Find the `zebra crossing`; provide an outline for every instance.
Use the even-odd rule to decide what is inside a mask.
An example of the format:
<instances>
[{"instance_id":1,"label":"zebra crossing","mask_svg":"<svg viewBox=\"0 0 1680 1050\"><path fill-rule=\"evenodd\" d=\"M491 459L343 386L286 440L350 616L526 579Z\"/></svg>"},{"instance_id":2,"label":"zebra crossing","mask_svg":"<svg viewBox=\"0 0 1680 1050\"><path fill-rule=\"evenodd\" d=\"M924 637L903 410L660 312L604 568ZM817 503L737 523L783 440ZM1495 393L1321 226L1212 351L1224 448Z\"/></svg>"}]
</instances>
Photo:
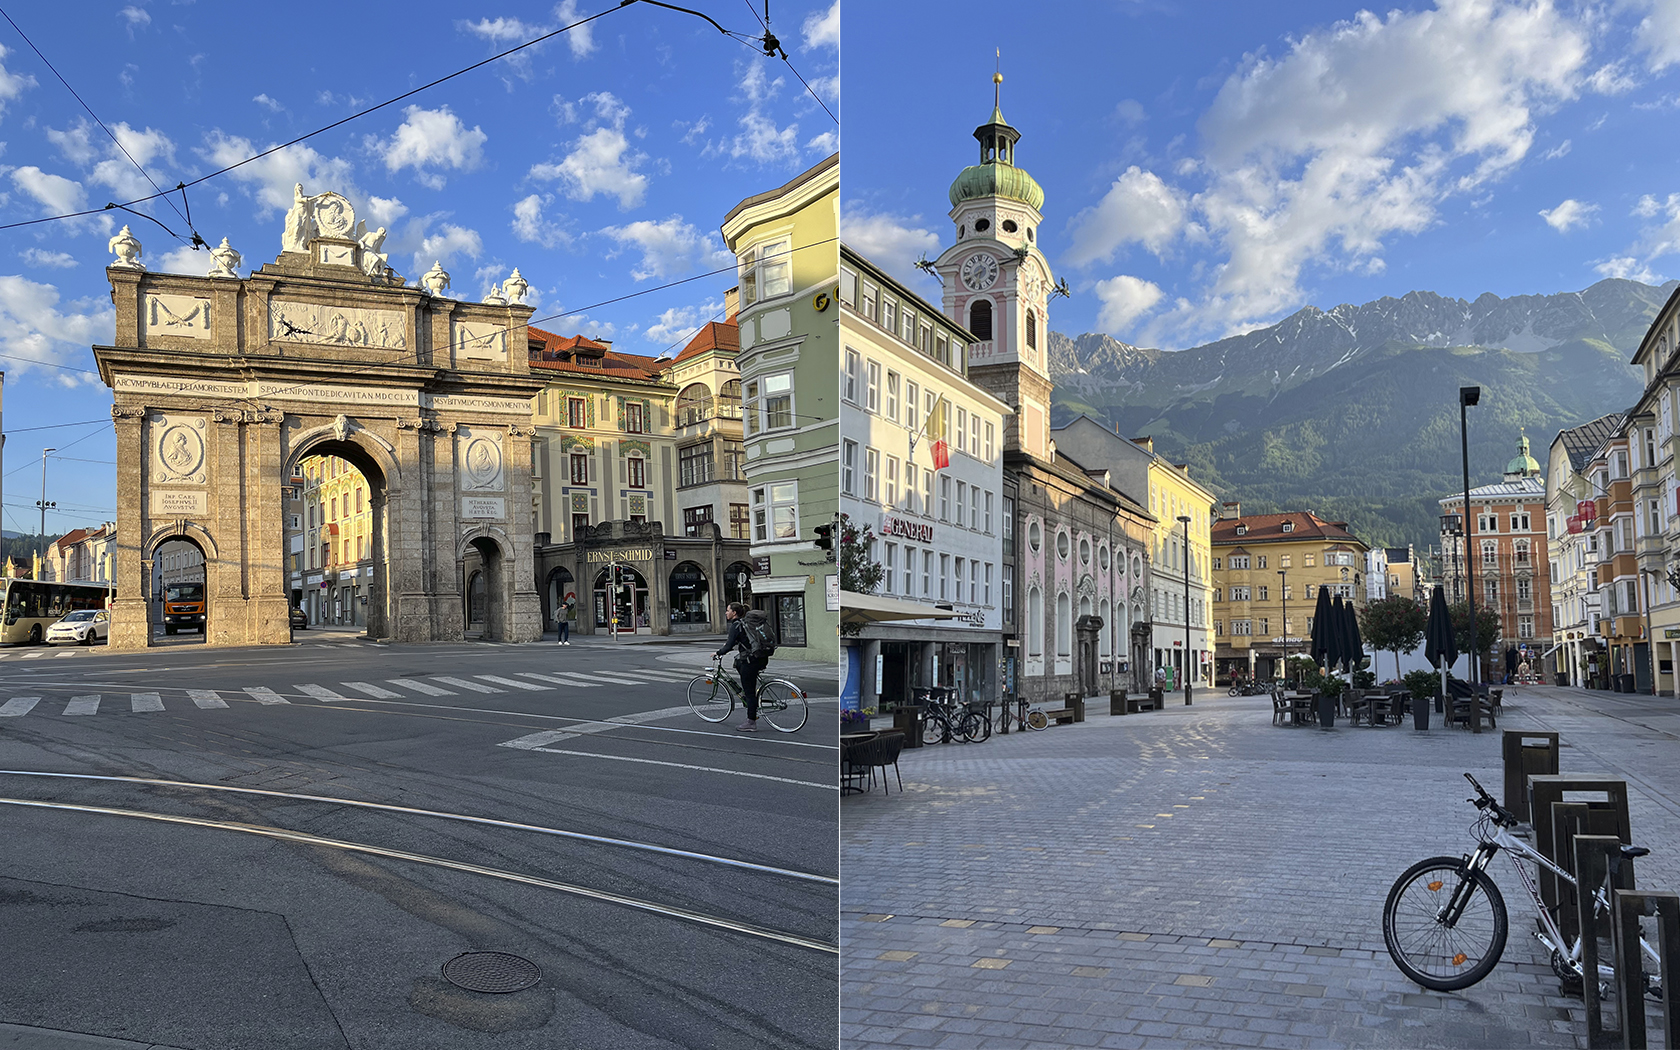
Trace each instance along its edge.
<instances>
[{"instance_id":1,"label":"zebra crossing","mask_svg":"<svg viewBox=\"0 0 1680 1050\"><path fill-rule=\"evenodd\" d=\"M113 695L87 694L70 697L15 696L0 702L0 720L19 718L33 713L80 717L123 711L137 715L191 709L210 711L230 709L230 703L253 702L262 705L288 705L313 701L326 704L352 702L366 699L389 700L554 691L601 688L683 684L695 677L692 671L652 668L644 669L582 672L562 671L390 678L378 682L346 681L331 685L313 682L295 683L284 692L263 686L247 686L234 689L206 689L154 690Z\"/></svg>"}]
</instances>

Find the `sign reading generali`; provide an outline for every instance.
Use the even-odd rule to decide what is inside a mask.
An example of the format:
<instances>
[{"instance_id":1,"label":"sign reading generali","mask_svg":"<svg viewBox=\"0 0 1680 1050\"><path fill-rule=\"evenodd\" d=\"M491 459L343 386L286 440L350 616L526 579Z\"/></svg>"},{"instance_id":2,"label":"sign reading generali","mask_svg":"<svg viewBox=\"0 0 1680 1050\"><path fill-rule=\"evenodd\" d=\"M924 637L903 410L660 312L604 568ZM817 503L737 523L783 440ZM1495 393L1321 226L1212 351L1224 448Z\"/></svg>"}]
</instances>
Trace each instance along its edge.
<instances>
[{"instance_id":1,"label":"sign reading generali","mask_svg":"<svg viewBox=\"0 0 1680 1050\"><path fill-rule=\"evenodd\" d=\"M930 544L933 538L933 525L929 523L911 521L884 515L881 522L880 536L894 536Z\"/></svg>"}]
</instances>

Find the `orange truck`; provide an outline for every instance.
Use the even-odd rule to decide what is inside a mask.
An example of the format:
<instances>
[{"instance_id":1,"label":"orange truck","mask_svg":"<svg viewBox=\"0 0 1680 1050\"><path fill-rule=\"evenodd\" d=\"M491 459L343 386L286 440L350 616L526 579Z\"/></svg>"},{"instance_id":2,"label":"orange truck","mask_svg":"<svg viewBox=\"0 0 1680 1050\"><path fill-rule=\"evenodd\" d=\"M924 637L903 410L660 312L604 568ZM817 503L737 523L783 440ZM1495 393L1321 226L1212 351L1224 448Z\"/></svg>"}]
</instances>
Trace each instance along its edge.
<instances>
[{"instance_id":1,"label":"orange truck","mask_svg":"<svg viewBox=\"0 0 1680 1050\"><path fill-rule=\"evenodd\" d=\"M204 634L206 621L205 586L203 582L185 582L166 585L163 601L164 626L167 635L174 635L180 630L195 630Z\"/></svg>"}]
</instances>

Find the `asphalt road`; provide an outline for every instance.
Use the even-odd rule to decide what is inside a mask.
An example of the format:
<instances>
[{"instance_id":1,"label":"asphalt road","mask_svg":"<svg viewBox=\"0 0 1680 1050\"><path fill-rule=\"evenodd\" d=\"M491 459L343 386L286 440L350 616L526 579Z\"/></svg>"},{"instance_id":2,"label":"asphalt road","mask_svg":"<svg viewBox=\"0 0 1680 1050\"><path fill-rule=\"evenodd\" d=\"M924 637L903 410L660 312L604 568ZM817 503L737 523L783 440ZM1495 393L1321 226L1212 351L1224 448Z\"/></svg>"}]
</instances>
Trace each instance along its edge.
<instances>
[{"instance_id":1,"label":"asphalt road","mask_svg":"<svg viewBox=\"0 0 1680 1050\"><path fill-rule=\"evenodd\" d=\"M200 1050L227 1048L834 1047L837 1041L837 708L833 675L807 664L790 676L813 696L810 722L796 734L744 734L699 720L686 708L685 687L713 644L376 646L344 634L304 633L290 648L234 650L176 646L140 654L32 648L0 650L0 934L7 973L0 985L0 1022ZM443 978L443 965L465 952L502 952L541 969L535 986L502 995L466 990Z\"/></svg>"}]
</instances>

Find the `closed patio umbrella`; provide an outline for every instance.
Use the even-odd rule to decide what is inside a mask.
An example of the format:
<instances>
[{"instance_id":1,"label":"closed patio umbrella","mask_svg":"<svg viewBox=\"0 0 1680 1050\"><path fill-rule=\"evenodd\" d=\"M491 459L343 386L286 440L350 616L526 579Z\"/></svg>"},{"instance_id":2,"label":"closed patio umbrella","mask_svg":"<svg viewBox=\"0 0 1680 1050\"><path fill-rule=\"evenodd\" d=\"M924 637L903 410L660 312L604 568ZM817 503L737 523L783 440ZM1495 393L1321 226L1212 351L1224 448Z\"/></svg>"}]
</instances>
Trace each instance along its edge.
<instances>
[{"instance_id":1,"label":"closed patio umbrella","mask_svg":"<svg viewBox=\"0 0 1680 1050\"><path fill-rule=\"evenodd\" d=\"M1315 606L1309 640L1311 655L1316 664L1325 665L1329 663L1332 636L1331 601L1328 588L1321 585Z\"/></svg>"},{"instance_id":2,"label":"closed patio umbrella","mask_svg":"<svg viewBox=\"0 0 1680 1050\"><path fill-rule=\"evenodd\" d=\"M1455 662L1458 655L1455 633L1442 586L1436 585L1433 589L1425 635L1425 657L1433 666L1444 671Z\"/></svg>"},{"instance_id":3,"label":"closed patio umbrella","mask_svg":"<svg viewBox=\"0 0 1680 1050\"><path fill-rule=\"evenodd\" d=\"M1362 637L1359 629L1356 611L1353 602L1350 600L1344 603L1344 622L1349 673L1361 669L1364 659Z\"/></svg>"},{"instance_id":4,"label":"closed patio umbrella","mask_svg":"<svg viewBox=\"0 0 1680 1050\"><path fill-rule=\"evenodd\" d=\"M1344 668L1347 661L1343 598L1338 594L1332 597L1329 621L1327 625L1329 632L1329 662L1326 669L1333 671Z\"/></svg>"}]
</instances>

